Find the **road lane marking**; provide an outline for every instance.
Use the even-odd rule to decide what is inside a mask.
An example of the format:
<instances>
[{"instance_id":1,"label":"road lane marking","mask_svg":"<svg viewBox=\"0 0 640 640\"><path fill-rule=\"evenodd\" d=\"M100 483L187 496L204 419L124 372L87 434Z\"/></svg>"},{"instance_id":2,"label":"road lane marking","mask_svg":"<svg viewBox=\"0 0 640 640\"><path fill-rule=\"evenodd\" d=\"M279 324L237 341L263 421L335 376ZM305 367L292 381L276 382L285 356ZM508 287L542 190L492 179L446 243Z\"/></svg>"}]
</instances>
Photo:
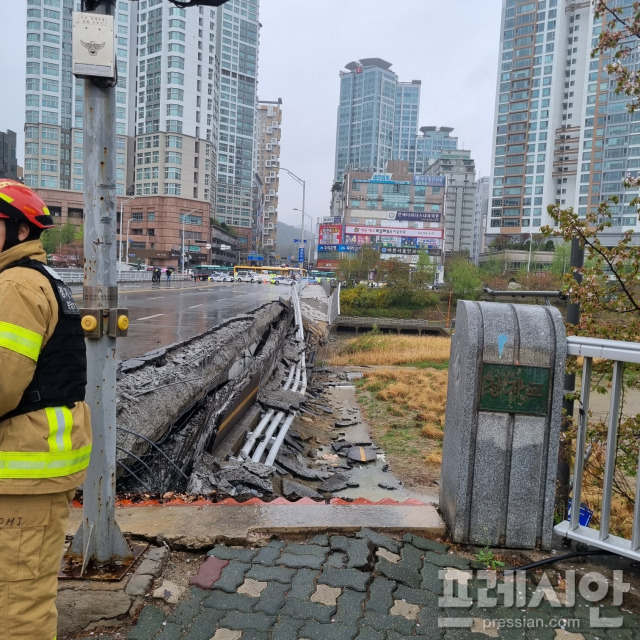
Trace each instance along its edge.
<instances>
[{"instance_id":1,"label":"road lane marking","mask_svg":"<svg viewBox=\"0 0 640 640\"><path fill-rule=\"evenodd\" d=\"M148 317L139 318L138 321L146 320L158 317L165 315L166 314L154 314L156 315L146 316Z\"/></svg>"},{"instance_id":2,"label":"road lane marking","mask_svg":"<svg viewBox=\"0 0 640 640\"><path fill-rule=\"evenodd\" d=\"M148 300L152 300L161 299L164 297L160 296L158 297L154 297L148 298Z\"/></svg>"},{"instance_id":3,"label":"road lane marking","mask_svg":"<svg viewBox=\"0 0 640 640\"><path fill-rule=\"evenodd\" d=\"M197 305L196 305L188 307L190 309L196 308L198 307L202 307L203 305L204 304L199 304Z\"/></svg>"}]
</instances>

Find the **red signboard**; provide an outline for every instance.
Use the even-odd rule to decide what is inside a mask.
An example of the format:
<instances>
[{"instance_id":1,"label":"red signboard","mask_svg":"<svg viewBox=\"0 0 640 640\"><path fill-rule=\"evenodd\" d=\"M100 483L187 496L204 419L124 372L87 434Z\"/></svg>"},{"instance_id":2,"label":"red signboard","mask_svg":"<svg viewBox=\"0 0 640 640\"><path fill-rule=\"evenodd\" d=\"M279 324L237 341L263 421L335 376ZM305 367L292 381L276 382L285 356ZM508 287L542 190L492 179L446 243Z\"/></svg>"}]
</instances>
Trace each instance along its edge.
<instances>
[{"instance_id":1,"label":"red signboard","mask_svg":"<svg viewBox=\"0 0 640 640\"><path fill-rule=\"evenodd\" d=\"M318 259L316 262L316 269L320 270L325 269L336 269L339 264L337 260L326 260Z\"/></svg>"},{"instance_id":2,"label":"red signboard","mask_svg":"<svg viewBox=\"0 0 640 640\"><path fill-rule=\"evenodd\" d=\"M342 225L319 225L319 244L342 244Z\"/></svg>"}]
</instances>

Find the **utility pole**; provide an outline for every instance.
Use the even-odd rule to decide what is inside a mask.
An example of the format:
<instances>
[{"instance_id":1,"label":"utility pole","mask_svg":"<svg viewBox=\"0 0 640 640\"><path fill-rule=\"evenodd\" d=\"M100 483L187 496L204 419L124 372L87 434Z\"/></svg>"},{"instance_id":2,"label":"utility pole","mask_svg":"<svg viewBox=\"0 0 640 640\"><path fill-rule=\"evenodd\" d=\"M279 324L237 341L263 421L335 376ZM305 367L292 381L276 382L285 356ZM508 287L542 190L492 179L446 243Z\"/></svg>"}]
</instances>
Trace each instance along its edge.
<instances>
[{"instance_id":1,"label":"utility pole","mask_svg":"<svg viewBox=\"0 0 640 640\"><path fill-rule=\"evenodd\" d=\"M569 460L571 444L567 437L567 431L574 414L574 401L570 394L575 393L575 373L566 372L564 379L563 417L561 423L561 436L557 475L558 481L557 503L562 512L560 516L567 520L569 495L571 491L570 482L571 469ZM571 244L570 268L577 283L582 283L582 274L576 270L582 269L584 262L584 248L578 238L573 238ZM574 301L570 291L566 316L566 324L577 325L580 321L580 304ZM590 380L583 380L582 384L590 385ZM581 505L574 505L578 510Z\"/></svg>"},{"instance_id":2,"label":"utility pole","mask_svg":"<svg viewBox=\"0 0 640 640\"><path fill-rule=\"evenodd\" d=\"M84 486L82 523L71 544L69 555L82 558L82 576L89 566L102 566L132 563L133 554L115 520L116 418L116 336L125 335L128 324L126 310L118 309L116 234L117 203L116 190L115 80L108 77L95 77L95 73L76 73L74 63L74 74L85 77L85 101L83 139L84 151L84 200L85 210L84 249L85 255L82 324L86 334L88 367L86 400L91 409L93 440L91 460ZM84 14L111 16L115 4L110 0L83 0ZM109 30L112 19L103 21L107 35L105 40L114 35Z\"/></svg>"}]
</instances>

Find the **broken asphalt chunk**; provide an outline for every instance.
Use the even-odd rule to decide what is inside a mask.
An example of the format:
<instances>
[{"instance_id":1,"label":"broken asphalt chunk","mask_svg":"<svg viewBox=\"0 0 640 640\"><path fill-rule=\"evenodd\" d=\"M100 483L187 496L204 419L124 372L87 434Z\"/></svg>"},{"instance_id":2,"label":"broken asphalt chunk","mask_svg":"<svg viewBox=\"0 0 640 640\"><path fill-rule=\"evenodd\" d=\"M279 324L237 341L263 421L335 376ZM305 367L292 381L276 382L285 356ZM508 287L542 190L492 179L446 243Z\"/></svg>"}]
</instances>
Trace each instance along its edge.
<instances>
[{"instance_id":1,"label":"broken asphalt chunk","mask_svg":"<svg viewBox=\"0 0 640 640\"><path fill-rule=\"evenodd\" d=\"M318 491L333 492L340 491L348 487L348 477L342 474L336 473L331 477L323 481L318 487Z\"/></svg>"},{"instance_id":2,"label":"broken asphalt chunk","mask_svg":"<svg viewBox=\"0 0 640 640\"><path fill-rule=\"evenodd\" d=\"M348 459L358 462L366 463L375 461L377 458L377 454L375 450L370 447L355 446L357 447L352 447L348 450L347 455Z\"/></svg>"}]
</instances>

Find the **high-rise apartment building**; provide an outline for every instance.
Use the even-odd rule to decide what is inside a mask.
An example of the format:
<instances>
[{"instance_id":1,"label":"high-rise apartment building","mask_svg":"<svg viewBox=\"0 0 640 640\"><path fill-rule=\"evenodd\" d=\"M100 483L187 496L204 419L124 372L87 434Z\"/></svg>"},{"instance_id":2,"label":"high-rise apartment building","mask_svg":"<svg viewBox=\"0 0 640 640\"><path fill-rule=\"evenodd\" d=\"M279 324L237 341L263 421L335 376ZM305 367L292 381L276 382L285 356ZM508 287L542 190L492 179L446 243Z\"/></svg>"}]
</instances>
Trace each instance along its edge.
<instances>
[{"instance_id":1,"label":"high-rise apartment building","mask_svg":"<svg viewBox=\"0 0 640 640\"><path fill-rule=\"evenodd\" d=\"M439 176L446 179L446 187L444 217L444 250L446 254L463 254L471 257L474 243L475 203L476 189L475 162L470 156L471 152L466 150L454 150L443 154L428 169L426 173L432 176Z\"/></svg>"},{"instance_id":2,"label":"high-rise apartment building","mask_svg":"<svg viewBox=\"0 0 640 640\"><path fill-rule=\"evenodd\" d=\"M340 181L347 170L384 172L389 161L407 161L411 173L426 172L427 168L445 151L457 148L458 138L450 135L454 128L430 126L420 128L421 136L418 132L421 86L421 81L400 82L397 75L391 70L391 64L379 58L368 58L346 64L346 71L340 72L340 101L338 112L334 179Z\"/></svg>"},{"instance_id":3,"label":"high-rise apartment building","mask_svg":"<svg viewBox=\"0 0 640 640\"><path fill-rule=\"evenodd\" d=\"M470 257L473 263L478 265L479 261L479 255L484 249L484 238L489 209L489 202L490 180L489 176L483 176L476 181L475 209L474 216L473 240Z\"/></svg>"},{"instance_id":4,"label":"high-rise apartment building","mask_svg":"<svg viewBox=\"0 0 640 640\"><path fill-rule=\"evenodd\" d=\"M568 0L560 4L555 0L503 0L491 185L491 205L486 234L537 232L541 226L551 222L545 209L550 203L572 208L582 216L612 196L618 196L621 202L612 206L612 231L619 232L638 226L637 214L629 201L637 194L624 190L622 182L627 173L635 174L640 167L640 113L627 113L628 96L615 94L615 83L606 72L607 56L590 57L602 27L602 20L595 21L591 2ZM631 0L619 0L618 6L631 6ZM638 64L635 52L627 63Z\"/></svg>"},{"instance_id":5,"label":"high-rise apartment building","mask_svg":"<svg viewBox=\"0 0 640 640\"><path fill-rule=\"evenodd\" d=\"M230 0L222 7L178 7L165 0L116 1L114 11L117 64L116 109L116 176L118 196L136 198L125 213L119 239L131 231L131 248L146 260L163 262L185 254L200 263L206 259L202 247L210 238L210 216L251 233L253 180L255 171L256 97L258 43L258 0ZM81 9L74 0L27 0L27 42L25 136L25 183L40 190L51 205L53 214L82 223L84 80L71 74L71 37L72 11Z\"/></svg>"},{"instance_id":6,"label":"high-rise apartment building","mask_svg":"<svg viewBox=\"0 0 640 640\"><path fill-rule=\"evenodd\" d=\"M443 152L454 150L458 148L458 138L455 136L451 136L452 127L422 126L420 130L421 135L416 136L415 151L414 172L418 173L423 172L441 156Z\"/></svg>"},{"instance_id":7,"label":"high-rise apartment building","mask_svg":"<svg viewBox=\"0 0 640 640\"><path fill-rule=\"evenodd\" d=\"M262 184L263 207L259 243L265 257L275 261L277 238L278 198L280 163L280 141L282 118L282 99L275 101L260 101L258 105L257 117L258 117L257 171Z\"/></svg>"},{"instance_id":8,"label":"high-rise apartment building","mask_svg":"<svg viewBox=\"0 0 640 640\"><path fill-rule=\"evenodd\" d=\"M408 161L411 173L414 171L416 152L416 135L418 127L421 81L414 80L410 82L398 82L396 88L396 94L393 137L392 159Z\"/></svg>"},{"instance_id":9,"label":"high-rise apartment building","mask_svg":"<svg viewBox=\"0 0 640 640\"><path fill-rule=\"evenodd\" d=\"M84 79L75 79L71 72L72 55L71 46L72 11L77 8L72 0L27 0L27 15L25 143L24 182L32 188L83 191L83 144L82 140ZM126 137L134 134L131 125L133 118L130 108L134 98L130 73L131 65L135 66L135 3L118 0L115 11L116 48L118 77L116 92L117 172L117 192L124 195L128 186L126 174L128 141Z\"/></svg>"},{"instance_id":10,"label":"high-rise apartment building","mask_svg":"<svg viewBox=\"0 0 640 640\"><path fill-rule=\"evenodd\" d=\"M142 0L137 8L137 61L134 79L137 89L135 100L135 196L161 195L174 196L209 202L212 195L212 177L215 173L215 136L217 120L217 64L215 40L217 15L215 9L205 7L181 8L160 0Z\"/></svg>"},{"instance_id":11,"label":"high-rise apartment building","mask_svg":"<svg viewBox=\"0 0 640 640\"><path fill-rule=\"evenodd\" d=\"M216 194L214 208L216 218L235 227L250 228L252 219L252 197L253 177L256 170L256 156L255 149L257 122L256 112L257 100L259 14L259 0L231 0L218 8L216 43L219 60L220 106L216 187Z\"/></svg>"},{"instance_id":12,"label":"high-rise apartment building","mask_svg":"<svg viewBox=\"0 0 640 640\"><path fill-rule=\"evenodd\" d=\"M390 69L391 64L379 58L365 58L344 65L347 70L340 72L340 103L338 109L335 166L335 180L341 180L347 168L375 172L383 171L388 161L393 160L394 134L396 127L396 101L398 94L398 76ZM401 124L406 126L406 121L399 118L396 130L401 131Z\"/></svg>"},{"instance_id":13,"label":"high-rise apartment building","mask_svg":"<svg viewBox=\"0 0 640 640\"><path fill-rule=\"evenodd\" d=\"M5 132L0 131L0 178L9 178L14 180L18 178L18 172L16 150L16 133L10 129Z\"/></svg>"}]
</instances>

